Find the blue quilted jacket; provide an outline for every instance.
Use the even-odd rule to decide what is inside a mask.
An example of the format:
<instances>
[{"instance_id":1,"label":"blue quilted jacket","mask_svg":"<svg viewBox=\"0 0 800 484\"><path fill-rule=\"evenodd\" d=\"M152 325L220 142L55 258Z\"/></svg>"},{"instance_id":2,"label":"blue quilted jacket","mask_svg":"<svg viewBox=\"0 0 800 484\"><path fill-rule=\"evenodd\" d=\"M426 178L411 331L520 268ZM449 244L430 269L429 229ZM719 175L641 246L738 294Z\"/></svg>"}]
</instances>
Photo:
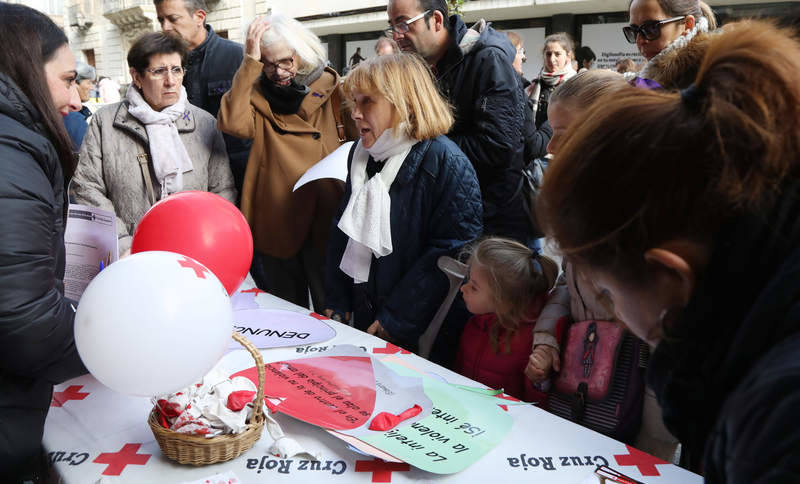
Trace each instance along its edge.
<instances>
[{"instance_id":1,"label":"blue quilted jacket","mask_svg":"<svg viewBox=\"0 0 800 484\"><path fill-rule=\"evenodd\" d=\"M339 265L349 238L336 226L351 195L351 183L348 177L343 200L333 222L329 243L326 280L327 302L326 307L343 313L353 311L356 328L366 329L376 318L398 344L412 350L416 349L418 337L424 332L446 294L449 286L447 278L435 265L440 255L455 255L464 245L480 236L482 231L482 203L476 174L470 162L459 148L448 138L442 136L417 143L404 161L390 189L393 253L372 261L369 279L366 283L355 285L352 279L340 270ZM353 150L348 161L352 163Z\"/></svg>"}]
</instances>

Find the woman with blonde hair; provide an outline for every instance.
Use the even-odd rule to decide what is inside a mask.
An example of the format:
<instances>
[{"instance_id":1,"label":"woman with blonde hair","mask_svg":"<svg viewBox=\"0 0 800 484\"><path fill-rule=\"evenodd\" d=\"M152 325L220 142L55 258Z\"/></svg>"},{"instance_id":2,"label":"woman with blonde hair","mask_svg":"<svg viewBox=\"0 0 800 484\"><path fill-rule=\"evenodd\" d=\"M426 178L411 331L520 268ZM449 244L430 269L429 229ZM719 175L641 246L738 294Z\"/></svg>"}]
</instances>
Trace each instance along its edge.
<instances>
[{"instance_id":1,"label":"woman with blonde hair","mask_svg":"<svg viewBox=\"0 0 800 484\"><path fill-rule=\"evenodd\" d=\"M330 223L343 192L343 183L333 179L315 180L293 192L294 185L309 168L339 147L345 139L357 136L341 112L340 76L328 66L325 50L316 35L294 19L276 14L253 21L248 30L243 61L234 78L231 90L223 96L217 124L222 131L239 138L253 140L241 194L241 210L250 224L257 254L254 260L254 274L259 274L258 265L263 266L264 280L255 280L262 289L301 306L308 306L310 292L314 309L321 312L324 299L325 254Z\"/></svg>"},{"instance_id":2,"label":"woman with blonde hair","mask_svg":"<svg viewBox=\"0 0 800 484\"><path fill-rule=\"evenodd\" d=\"M800 434L796 420L800 407L800 298L797 285L800 268L800 97L800 45L793 32L759 22L732 23L711 39L693 83L679 92L628 89L615 92L612 101L595 105L564 142L549 168L536 204L543 227L580 273L590 278L601 301L638 336L654 347L647 378L663 407L665 423L682 444L682 458L691 471L703 472L706 482L794 482L800 473Z\"/></svg>"},{"instance_id":3,"label":"woman with blonde hair","mask_svg":"<svg viewBox=\"0 0 800 484\"><path fill-rule=\"evenodd\" d=\"M470 162L460 149L445 136L454 121L450 108L436 88L430 70L416 55L396 54L376 57L359 64L344 81L344 93L352 103L352 115L361 136L349 154L350 168L343 202L337 214L331 231L327 275L327 315L347 320L352 312L355 327L413 350L447 292L447 279L437 268L437 260L441 255L455 254L461 247L481 235L482 206L477 178Z\"/></svg>"}]
</instances>

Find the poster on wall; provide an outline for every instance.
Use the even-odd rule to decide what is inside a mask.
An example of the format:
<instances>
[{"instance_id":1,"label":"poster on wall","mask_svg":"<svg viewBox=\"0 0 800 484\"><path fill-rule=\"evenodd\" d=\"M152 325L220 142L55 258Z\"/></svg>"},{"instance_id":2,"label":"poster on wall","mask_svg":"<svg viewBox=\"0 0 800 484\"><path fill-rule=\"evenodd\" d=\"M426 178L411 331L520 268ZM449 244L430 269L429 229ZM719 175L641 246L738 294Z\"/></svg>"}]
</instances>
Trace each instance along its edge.
<instances>
[{"instance_id":1,"label":"poster on wall","mask_svg":"<svg viewBox=\"0 0 800 484\"><path fill-rule=\"evenodd\" d=\"M623 58L631 58L638 67L642 66L645 60L638 50L636 44L629 44L625 39L622 33L622 27L628 25L627 23L608 23L604 24L583 24L582 29L582 45L591 47L597 58L594 64L593 68L602 68L615 70L616 61Z\"/></svg>"}]
</instances>

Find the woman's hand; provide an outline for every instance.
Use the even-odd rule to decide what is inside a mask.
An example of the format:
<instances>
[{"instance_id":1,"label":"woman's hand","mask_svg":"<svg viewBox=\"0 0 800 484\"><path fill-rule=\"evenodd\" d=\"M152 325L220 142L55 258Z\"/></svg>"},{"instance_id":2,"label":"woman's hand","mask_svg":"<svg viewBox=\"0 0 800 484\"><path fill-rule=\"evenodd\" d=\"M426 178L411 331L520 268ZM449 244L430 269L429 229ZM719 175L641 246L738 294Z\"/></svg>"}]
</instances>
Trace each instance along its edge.
<instances>
[{"instance_id":1,"label":"woman's hand","mask_svg":"<svg viewBox=\"0 0 800 484\"><path fill-rule=\"evenodd\" d=\"M391 341L391 337L388 332L384 329L378 320L376 320L367 328L367 334L374 335L382 339L387 341Z\"/></svg>"},{"instance_id":2,"label":"woman's hand","mask_svg":"<svg viewBox=\"0 0 800 484\"><path fill-rule=\"evenodd\" d=\"M261 40L264 34L271 26L268 18L263 18L259 15L251 24L248 29L245 44L245 54L250 57L260 62L261 60Z\"/></svg>"},{"instance_id":3,"label":"woman's hand","mask_svg":"<svg viewBox=\"0 0 800 484\"><path fill-rule=\"evenodd\" d=\"M560 371L560 360L558 352L555 348L547 345L539 345L534 348L533 352L529 357L529 361L525 370L525 374L529 379L535 383L542 381L549 377L551 370Z\"/></svg>"}]
</instances>

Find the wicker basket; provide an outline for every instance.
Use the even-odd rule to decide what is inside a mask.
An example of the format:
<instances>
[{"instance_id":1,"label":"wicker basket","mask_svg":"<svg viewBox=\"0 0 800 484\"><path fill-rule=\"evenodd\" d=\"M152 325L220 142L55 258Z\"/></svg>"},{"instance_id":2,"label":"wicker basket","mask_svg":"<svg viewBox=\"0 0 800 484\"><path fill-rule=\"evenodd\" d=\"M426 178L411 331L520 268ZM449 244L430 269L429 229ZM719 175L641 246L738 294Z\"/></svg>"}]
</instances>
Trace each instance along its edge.
<instances>
[{"instance_id":1,"label":"wicker basket","mask_svg":"<svg viewBox=\"0 0 800 484\"><path fill-rule=\"evenodd\" d=\"M237 434L227 434L209 438L175 432L162 426L158 419L157 411L154 407L149 416L148 423L163 454L168 458L183 464L189 464L197 466L212 464L230 460L250 449L261 436L265 420L263 413L263 405L265 378L265 370L263 361L260 353L252 343L234 331L233 338L248 350L256 362L259 382L255 402L262 403L254 405L253 415L248 423L248 427L244 432Z\"/></svg>"}]
</instances>

